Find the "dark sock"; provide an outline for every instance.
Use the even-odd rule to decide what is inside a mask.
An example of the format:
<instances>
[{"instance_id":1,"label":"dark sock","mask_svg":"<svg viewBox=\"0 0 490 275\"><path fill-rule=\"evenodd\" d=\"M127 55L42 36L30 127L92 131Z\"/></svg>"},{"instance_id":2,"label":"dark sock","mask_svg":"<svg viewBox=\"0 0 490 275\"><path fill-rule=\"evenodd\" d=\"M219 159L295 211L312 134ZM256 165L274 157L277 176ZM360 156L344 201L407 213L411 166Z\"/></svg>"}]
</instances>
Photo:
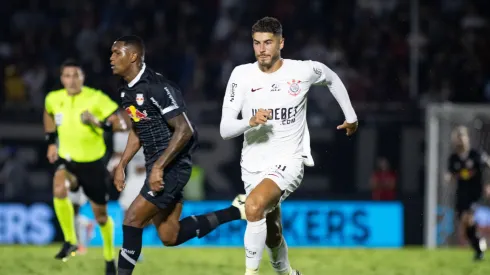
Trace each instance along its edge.
<instances>
[{"instance_id":1,"label":"dark sock","mask_svg":"<svg viewBox=\"0 0 490 275\"><path fill-rule=\"evenodd\" d=\"M481 253L481 250L479 244L480 239L478 235L477 234L477 225L475 224L472 225L466 228L466 235L473 249L477 252Z\"/></svg>"},{"instance_id":2,"label":"dark sock","mask_svg":"<svg viewBox=\"0 0 490 275\"><path fill-rule=\"evenodd\" d=\"M123 225L123 243L122 247L120 251L118 263L118 274L122 274L127 275L132 274L133 270L141 252L142 246L142 239L143 229L125 225Z\"/></svg>"},{"instance_id":3,"label":"dark sock","mask_svg":"<svg viewBox=\"0 0 490 275\"><path fill-rule=\"evenodd\" d=\"M241 219L241 217L239 209L231 205L230 207L203 215L197 216L190 216L185 218L180 221L180 228L177 239L175 245L179 245L195 237L201 238L205 236L216 228L220 225L228 222Z\"/></svg>"}]
</instances>

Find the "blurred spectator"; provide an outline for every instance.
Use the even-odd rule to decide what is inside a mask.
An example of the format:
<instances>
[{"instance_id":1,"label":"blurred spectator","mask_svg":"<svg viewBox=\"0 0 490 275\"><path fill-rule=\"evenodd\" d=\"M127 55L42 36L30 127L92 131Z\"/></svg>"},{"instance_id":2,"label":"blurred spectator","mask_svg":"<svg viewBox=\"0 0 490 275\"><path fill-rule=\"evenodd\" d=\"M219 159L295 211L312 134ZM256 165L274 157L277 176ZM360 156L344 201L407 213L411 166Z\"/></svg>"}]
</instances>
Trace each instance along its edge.
<instances>
[{"instance_id":1,"label":"blurred spectator","mask_svg":"<svg viewBox=\"0 0 490 275\"><path fill-rule=\"evenodd\" d=\"M76 58L83 61L90 85L101 87L115 98L116 82L111 74L108 60L111 43L121 35L133 33L143 37L147 46L147 62L180 85L189 101L221 101L228 76L235 65L254 61L250 29L256 20L266 15L278 17L283 23L285 40L284 58L313 59L326 63L342 78L356 107L381 103L418 101L421 107L433 101L490 101L490 52L488 48L490 41L490 2L457 0L419 1L420 29L417 33L411 31L410 1L390 0L357 0L335 1L305 0L250 1L228 0L197 1L193 0L144 1L124 0L92 1L73 1L51 0L45 4L39 0L13 2L2 7L0 22L0 65L5 73L4 88L0 90L0 98L28 103L36 108L40 107L40 99L50 90L59 86L58 72L59 65L65 58ZM419 48L419 97L412 99L408 97L410 48ZM331 98L324 98L324 90L312 91L311 111L321 124L321 116L331 108Z\"/></svg>"},{"instance_id":2,"label":"blurred spectator","mask_svg":"<svg viewBox=\"0 0 490 275\"><path fill-rule=\"evenodd\" d=\"M372 197L373 200L381 201L396 200L396 193L397 177L394 171L390 168L390 164L388 160L384 157L380 157L377 161L377 166L373 172L371 177Z\"/></svg>"},{"instance_id":3,"label":"blurred spectator","mask_svg":"<svg viewBox=\"0 0 490 275\"><path fill-rule=\"evenodd\" d=\"M5 107L17 107L23 103L26 103L27 99L26 89L25 84L20 75L18 69L15 65L10 65L5 68L4 76L5 88Z\"/></svg>"}]
</instances>

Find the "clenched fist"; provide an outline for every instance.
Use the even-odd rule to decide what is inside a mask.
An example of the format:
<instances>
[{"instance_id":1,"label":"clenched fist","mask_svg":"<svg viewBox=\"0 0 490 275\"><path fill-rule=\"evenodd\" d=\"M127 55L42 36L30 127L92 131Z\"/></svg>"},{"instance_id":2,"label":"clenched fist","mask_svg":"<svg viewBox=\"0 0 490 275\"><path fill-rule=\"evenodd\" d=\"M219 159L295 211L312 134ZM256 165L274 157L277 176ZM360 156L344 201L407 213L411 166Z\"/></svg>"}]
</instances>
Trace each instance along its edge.
<instances>
[{"instance_id":1,"label":"clenched fist","mask_svg":"<svg viewBox=\"0 0 490 275\"><path fill-rule=\"evenodd\" d=\"M272 113L270 110L260 109L259 109L254 116L250 119L249 124L252 128L261 124L265 124L267 121L267 120L272 118Z\"/></svg>"}]
</instances>

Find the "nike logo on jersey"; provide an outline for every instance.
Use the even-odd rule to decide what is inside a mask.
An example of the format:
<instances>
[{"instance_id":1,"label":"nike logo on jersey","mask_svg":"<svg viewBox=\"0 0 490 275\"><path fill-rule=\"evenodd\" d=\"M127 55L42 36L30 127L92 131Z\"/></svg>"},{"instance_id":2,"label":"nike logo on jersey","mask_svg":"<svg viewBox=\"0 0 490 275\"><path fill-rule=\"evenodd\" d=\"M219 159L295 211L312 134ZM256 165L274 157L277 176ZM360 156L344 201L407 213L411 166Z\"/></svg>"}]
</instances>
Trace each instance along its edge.
<instances>
[{"instance_id":1,"label":"nike logo on jersey","mask_svg":"<svg viewBox=\"0 0 490 275\"><path fill-rule=\"evenodd\" d=\"M253 89L252 87L251 92L253 92L263 89L261 88Z\"/></svg>"}]
</instances>

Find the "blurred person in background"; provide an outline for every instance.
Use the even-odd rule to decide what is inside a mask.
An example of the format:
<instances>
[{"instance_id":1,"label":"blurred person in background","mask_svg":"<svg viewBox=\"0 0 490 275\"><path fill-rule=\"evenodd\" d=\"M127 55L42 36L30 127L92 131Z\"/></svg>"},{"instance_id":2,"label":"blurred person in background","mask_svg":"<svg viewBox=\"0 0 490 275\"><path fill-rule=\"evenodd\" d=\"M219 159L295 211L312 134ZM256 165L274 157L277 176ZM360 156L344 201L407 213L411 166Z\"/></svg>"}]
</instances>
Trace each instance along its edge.
<instances>
[{"instance_id":1,"label":"blurred person in background","mask_svg":"<svg viewBox=\"0 0 490 275\"><path fill-rule=\"evenodd\" d=\"M61 249L55 258L66 261L70 255L74 255L78 244L75 226L73 204L67 196L69 190L74 191L81 187L89 200L97 222L100 226L103 243L103 253L106 264L106 274L116 274L115 266L114 239L113 241L114 227L112 218L108 216L106 206L109 196L108 192L107 171L103 158L106 153L106 146L103 134L105 130L123 131L127 129L127 124L118 112L118 105L102 92L84 85L84 73L79 63L73 60L67 60L61 66L61 81L64 88L49 92L45 100L44 125L48 147L47 158L55 167L55 174L53 180L54 206L56 215L62 229L65 241Z\"/></svg>"},{"instance_id":2,"label":"blurred person in background","mask_svg":"<svg viewBox=\"0 0 490 275\"><path fill-rule=\"evenodd\" d=\"M397 178L395 172L391 169L389 161L384 157L380 157L377 161L377 166L372 175L370 181L371 186L372 190L372 199L377 201L392 200L396 200L396 188Z\"/></svg>"},{"instance_id":3,"label":"blurred person in background","mask_svg":"<svg viewBox=\"0 0 490 275\"><path fill-rule=\"evenodd\" d=\"M484 169L490 167L490 158L484 151L478 150L471 146L469 132L468 128L464 126L459 126L454 129L451 135L452 144L454 152L449 156L448 163L448 172L446 175L447 182L456 184L456 213L459 220L459 224L458 228L461 235L463 231L475 253L474 259L479 260L483 259L483 250L480 244L481 239L478 233L478 225L472 215L472 205L481 199L483 186L483 179L482 177Z\"/></svg>"},{"instance_id":4,"label":"blurred person in background","mask_svg":"<svg viewBox=\"0 0 490 275\"><path fill-rule=\"evenodd\" d=\"M18 67L14 65L10 65L5 68L4 72L5 98L5 106L9 108L23 106L27 103L27 96L26 87L19 72Z\"/></svg>"}]
</instances>

